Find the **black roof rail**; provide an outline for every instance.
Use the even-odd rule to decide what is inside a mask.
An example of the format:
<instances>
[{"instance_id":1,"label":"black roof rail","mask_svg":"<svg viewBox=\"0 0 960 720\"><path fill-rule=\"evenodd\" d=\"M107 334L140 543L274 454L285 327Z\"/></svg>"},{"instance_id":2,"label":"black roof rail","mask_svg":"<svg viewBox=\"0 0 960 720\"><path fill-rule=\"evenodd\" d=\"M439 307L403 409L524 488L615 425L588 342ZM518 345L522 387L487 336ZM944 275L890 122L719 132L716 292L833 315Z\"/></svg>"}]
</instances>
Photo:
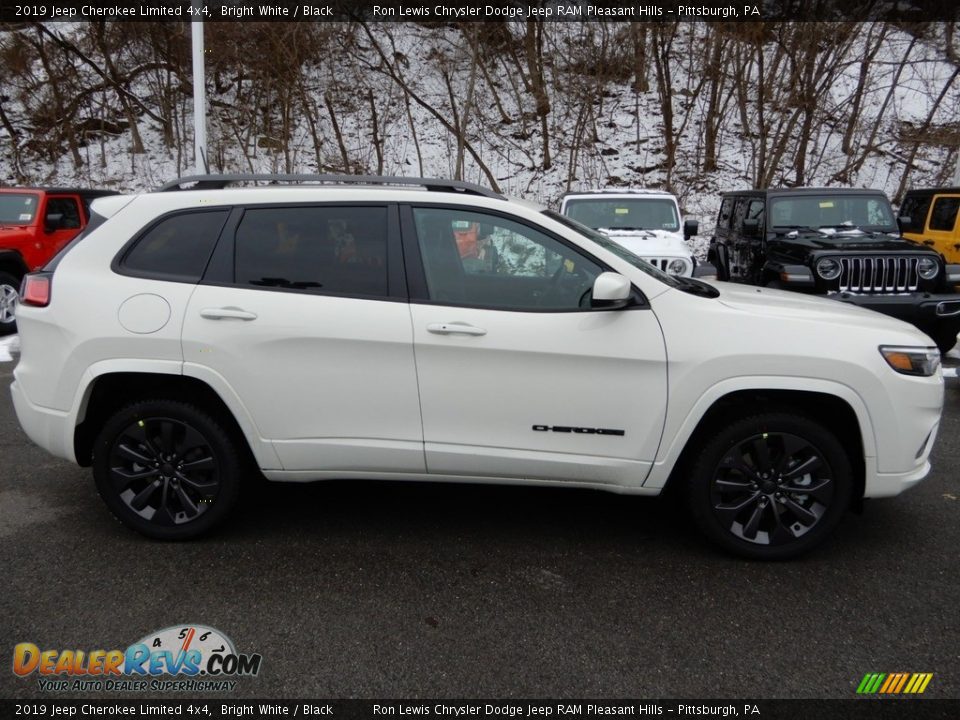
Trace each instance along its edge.
<instances>
[{"instance_id":1,"label":"black roof rail","mask_svg":"<svg viewBox=\"0 0 960 720\"><path fill-rule=\"evenodd\" d=\"M306 184L351 184L417 186L431 191L461 193L482 196L497 199L506 199L503 195L473 183L437 178L418 178L391 176L345 175L301 174L268 174L243 173L239 174L220 174L185 176L162 185L157 192L188 190L222 189L232 184L246 182L268 183L273 185L301 183Z\"/></svg>"}]
</instances>

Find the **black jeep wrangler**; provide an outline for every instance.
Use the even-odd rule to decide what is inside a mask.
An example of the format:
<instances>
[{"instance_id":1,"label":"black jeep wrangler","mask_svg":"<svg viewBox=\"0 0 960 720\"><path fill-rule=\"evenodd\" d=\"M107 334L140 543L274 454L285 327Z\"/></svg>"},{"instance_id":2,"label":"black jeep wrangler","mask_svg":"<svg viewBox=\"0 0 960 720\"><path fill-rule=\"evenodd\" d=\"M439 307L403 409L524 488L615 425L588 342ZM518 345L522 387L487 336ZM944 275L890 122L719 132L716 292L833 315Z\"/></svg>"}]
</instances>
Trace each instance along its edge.
<instances>
[{"instance_id":1,"label":"black jeep wrangler","mask_svg":"<svg viewBox=\"0 0 960 720\"><path fill-rule=\"evenodd\" d=\"M889 199L879 190L843 188L799 188L791 189L737 191L724 194L708 258L717 268L719 279L823 295L891 315L911 323L932 337L943 353L953 347L960 331L960 295L954 293L960 282L960 265L946 265L939 253L919 244L900 238Z\"/></svg>"}]
</instances>

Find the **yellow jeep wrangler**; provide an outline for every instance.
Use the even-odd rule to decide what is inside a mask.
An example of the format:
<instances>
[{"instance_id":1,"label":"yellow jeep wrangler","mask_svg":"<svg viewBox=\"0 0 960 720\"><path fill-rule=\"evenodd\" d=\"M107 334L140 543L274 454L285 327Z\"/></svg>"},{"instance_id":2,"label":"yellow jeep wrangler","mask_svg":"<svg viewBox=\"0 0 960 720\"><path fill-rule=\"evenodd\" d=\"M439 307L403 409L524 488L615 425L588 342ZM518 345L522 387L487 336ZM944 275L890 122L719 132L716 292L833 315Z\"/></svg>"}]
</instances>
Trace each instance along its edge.
<instances>
[{"instance_id":1,"label":"yellow jeep wrangler","mask_svg":"<svg viewBox=\"0 0 960 720\"><path fill-rule=\"evenodd\" d=\"M898 220L903 237L931 247L942 255L947 263L960 263L960 221L958 221L958 209L960 209L960 187L948 188L917 189L908 191L901 206Z\"/></svg>"}]
</instances>

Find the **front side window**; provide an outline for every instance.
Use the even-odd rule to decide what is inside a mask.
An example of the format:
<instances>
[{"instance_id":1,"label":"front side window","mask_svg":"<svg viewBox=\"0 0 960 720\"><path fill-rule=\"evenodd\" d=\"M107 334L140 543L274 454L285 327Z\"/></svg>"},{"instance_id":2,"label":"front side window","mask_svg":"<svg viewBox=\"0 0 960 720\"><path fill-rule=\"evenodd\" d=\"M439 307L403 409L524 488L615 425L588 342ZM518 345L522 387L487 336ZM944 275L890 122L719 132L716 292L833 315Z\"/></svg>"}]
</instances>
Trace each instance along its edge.
<instances>
[{"instance_id":1,"label":"front side window","mask_svg":"<svg viewBox=\"0 0 960 720\"><path fill-rule=\"evenodd\" d=\"M725 229L729 228L731 216L733 214L734 198L729 196L723 198L720 209L718 218L717 227Z\"/></svg>"},{"instance_id":2,"label":"front side window","mask_svg":"<svg viewBox=\"0 0 960 720\"><path fill-rule=\"evenodd\" d=\"M612 199L599 196L595 198L567 200L566 214L581 223L595 229L624 230L661 230L676 232L680 227L676 203L668 198L634 198Z\"/></svg>"},{"instance_id":3,"label":"front side window","mask_svg":"<svg viewBox=\"0 0 960 720\"><path fill-rule=\"evenodd\" d=\"M941 197L936 200L930 217L929 226L930 230L945 231L953 231L957 219L958 209L960 206L960 197Z\"/></svg>"},{"instance_id":4,"label":"front side window","mask_svg":"<svg viewBox=\"0 0 960 720\"><path fill-rule=\"evenodd\" d=\"M120 264L122 269L135 274L166 279L195 282L201 278L212 251L229 213L226 209L213 211L183 212L163 219L148 230L125 255Z\"/></svg>"},{"instance_id":5,"label":"front side window","mask_svg":"<svg viewBox=\"0 0 960 720\"><path fill-rule=\"evenodd\" d=\"M900 216L909 218L910 222L903 228L905 232L909 232L922 233L930 207L932 199L932 196L909 196L905 198L900 210Z\"/></svg>"},{"instance_id":6,"label":"front side window","mask_svg":"<svg viewBox=\"0 0 960 720\"><path fill-rule=\"evenodd\" d=\"M414 220L430 299L435 302L495 308L526 310L573 310L590 307L590 294L595 279L604 270L596 262L537 229L503 217L468 211L440 208L413 208Z\"/></svg>"},{"instance_id":7,"label":"front side window","mask_svg":"<svg viewBox=\"0 0 960 720\"><path fill-rule=\"evenodd\" d=\"M81 219L78 205L75 199L71 198L49 198L47 202L46 215L60 215L59 229L77 229L81 227Z\"/></svg>"},{"instance_id":8,"label":"front side window","mask_svg":"<svg viewBox=\"0 0 960 720\"><path fill-rule=\"evenodd\" d=\"M236 233L235 244L235 283L244 286L366 296L384 296L388 295L387 276L387 211L385 207L368 206L358 207L311 206L246 209Z\"/></svg>"}]
</instances>

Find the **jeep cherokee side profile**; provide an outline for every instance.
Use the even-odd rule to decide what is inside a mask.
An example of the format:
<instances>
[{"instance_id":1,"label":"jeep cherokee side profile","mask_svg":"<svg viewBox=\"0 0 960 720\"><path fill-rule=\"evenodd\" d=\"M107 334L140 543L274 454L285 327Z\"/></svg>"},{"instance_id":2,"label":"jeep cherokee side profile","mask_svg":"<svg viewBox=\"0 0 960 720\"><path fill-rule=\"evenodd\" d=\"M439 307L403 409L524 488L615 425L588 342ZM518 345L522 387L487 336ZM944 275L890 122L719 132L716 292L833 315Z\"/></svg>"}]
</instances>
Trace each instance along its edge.
<instances>
[{"instance_id":1,"label":"jeep cherokee side profile","mask_svg":"<svg viewBox=\"0 0 960 720\"><path fill-rule=\"evenodd\" d=\"M946 265L940 255L929 248L900 238L888 198L878 190L843 188L796 188L740 191L724 193L709 257L717 266L719 279L815 294L884 313L912 323L931 337L943 353L955 346L960 328L960 295L954 294L954 285L960 282L960 265Z\"/></svg>"},{"instance_id":2,"label":"jeep cherokee side profile","mask_svg":"<svg viewBox=\"0 0 960 720\"><path fill-rule=\"evenodd\" d=\"M19 288L23 275L44 265L62 248L84 230L90 218L90 202L95 198L116 193L109 191L66 188L0 188L0 337L16 331L15 315Z\"/></svg>"},{"instance_id":3,"label":"jeep cherokee side profile","mask_svg":"<svg viewBox=\"0 0 960 720\"><path fill-rule=\"evenodd\" d=\"M461 182L398 178L227 175L184 178L154 193L98 199L93 207L103 224L24 282L20 315L22 352L11 389L18 418L30 439L56 456L91 467L99 494L122 523L154 539L197 537L225 518L248 470L278 481L393 479L580 487L655 496L669 485L683 492L700 529L726 549L751 558L783 558L803 553L821 542L859 498L894 496L927 476L944 398L939 355L922 333L905 323L855 307L771 289L707 283L660 272L610 239L555 212ZM487 228L496 264L469 262L460 253L457 233L474 226Z\"/></svg>"}]
</instances>

